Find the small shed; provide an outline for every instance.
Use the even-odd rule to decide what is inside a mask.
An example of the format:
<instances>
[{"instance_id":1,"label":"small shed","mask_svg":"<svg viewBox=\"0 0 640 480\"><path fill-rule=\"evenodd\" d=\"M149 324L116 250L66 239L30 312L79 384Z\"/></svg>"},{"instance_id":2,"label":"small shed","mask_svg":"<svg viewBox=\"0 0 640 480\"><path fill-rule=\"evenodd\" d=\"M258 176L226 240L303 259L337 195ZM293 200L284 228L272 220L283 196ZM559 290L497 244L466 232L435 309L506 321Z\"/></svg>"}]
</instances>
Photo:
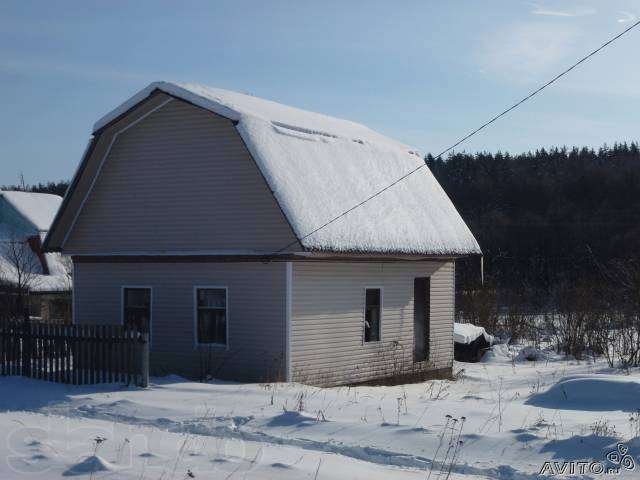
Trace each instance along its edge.
<instances>
[{"instance_id":1,"label":"small shed","mask_svg":"<svg viewBox=\"0 0 640 480\"><path fill-rule=\"evenodd\" d=\"M480 360L484 354L494 342L494 337L488 334L484 328L467 323L456 323L454 325L454 356L455 360L465 362L476 362Z\"/></svg>"}]
</instances>

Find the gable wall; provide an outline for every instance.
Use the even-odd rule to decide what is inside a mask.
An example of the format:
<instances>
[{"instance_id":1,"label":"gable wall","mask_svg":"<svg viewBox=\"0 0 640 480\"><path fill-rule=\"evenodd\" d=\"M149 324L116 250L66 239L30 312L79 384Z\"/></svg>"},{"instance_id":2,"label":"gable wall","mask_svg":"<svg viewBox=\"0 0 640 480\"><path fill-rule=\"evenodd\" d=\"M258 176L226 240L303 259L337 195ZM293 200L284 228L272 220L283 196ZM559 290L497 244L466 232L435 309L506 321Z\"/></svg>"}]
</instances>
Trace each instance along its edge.
<instances>
[{"instance_id":1,"label":"gable wall","mask_svg":"<svg viewBox=\"0 0 640 480\"><path fill-rule=\"evenodd\" d=\"M63 248L65 252L76 254L140 253L151 252L209 252L223 250L276 250L295 240L290 227L231 121L179 100L174 99L119 135L110 148L104 144L112 132L108 133L90 159L93 169L98 157L108 154L99 175Z\"/></svg>"},{"instance_id":2,"label":"gable wall","mask_svg":"<svg viewBox=\"0 0 640 480\"><path fill-rule=\"evenodd\" d=\"M139 120L172 99L168 94L158 93L151 96L123 117L114 121L110 126L106 127L98 134L91 138L86 150L75 174L70 187L66 194L46 239L47 247L52 250L61 250L67 235L82 204L86 194L89 190L100 166L102 159L106 154L116 133L134 122Z\"/></svg>"}]
</instances>

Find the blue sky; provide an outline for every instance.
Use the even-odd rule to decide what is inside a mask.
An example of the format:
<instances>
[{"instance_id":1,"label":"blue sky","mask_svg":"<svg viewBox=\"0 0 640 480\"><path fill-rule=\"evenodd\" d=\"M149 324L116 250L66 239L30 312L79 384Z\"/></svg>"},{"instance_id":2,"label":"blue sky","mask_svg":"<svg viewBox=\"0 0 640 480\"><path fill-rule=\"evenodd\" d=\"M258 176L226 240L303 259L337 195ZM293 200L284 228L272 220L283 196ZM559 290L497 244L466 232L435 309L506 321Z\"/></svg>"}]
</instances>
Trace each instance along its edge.
<instances>
[{"instance_id":1,"label":"blue sky","mask_svg":"<svg viewBox=\"0 0 640 480\"><path fill-rule=\"evenodd\" d=\"M640 0L574 1L385 1L273 1L143 2L34 2L23 0L0 3L0 184L15 183L22 171L27 183L70 178L81 156L94 121L141 88L156 80L188 81L241 91L292 105L358 121L425 151L437 152L519 98L593 48L631 24L640 14ZM588 145L639 140L640 93L639 28L528 104L463 145L459 149L521 152L551 145Z\"/></svg>"}]
</instances>

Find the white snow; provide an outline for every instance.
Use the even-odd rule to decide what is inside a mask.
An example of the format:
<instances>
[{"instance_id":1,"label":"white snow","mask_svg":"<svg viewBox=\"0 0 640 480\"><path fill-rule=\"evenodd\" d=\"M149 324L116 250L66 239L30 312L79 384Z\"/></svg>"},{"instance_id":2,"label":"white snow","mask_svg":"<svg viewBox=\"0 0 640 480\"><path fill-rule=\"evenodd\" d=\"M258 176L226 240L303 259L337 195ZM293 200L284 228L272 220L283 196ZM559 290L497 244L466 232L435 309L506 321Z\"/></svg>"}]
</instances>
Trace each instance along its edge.
<instances>
[{"instance_id":1,"label":"white snow","mask_svg":"<svg viewBox=\"0 0 640 480\"><path fill-rule=\"evenodd\" d=\"M34 259L32 263L38 269L29 276L29 290L32 292L38 292L42 293L51 292L66 292L71 290L71 285L72 281L62 256L58 253L46 253L45 256L49 270L49 274L43 274L39 263L34 254ZM2 255L2 242L6 240L0 239L0 281L16 284L18 275L15 265Z\"/></svg>"},{"instance_id":2,"label":"white snow","mask_svg":"<svg viewBox=\"0 0 640 480\"><path fill-rule=\"evenodd\" d=\"M622 441L636 461L636 471L623 471L619 478L638 478L640 454L639 426L633 416L639 396L640 372L633 370L629 376L607 368L604 361L588 362L567 361L548 351L545 362L507 361L508 357L517 358L522 346L510 346L501 356L505 361L469 364L455 363L455 371L465 368L457 381L440 380L390 387L347 387L323 389L296 384L245 384L230 382L195 383L173 376L153 379L149 389L128 388L118 385L68 386L14 377L0 377L0 427L8 440L0 443L0 479L23 478L30 471L30 478L86 478L182 480L186 478L317 479L496 479L530 480L537 477L544 461L601 460ZM458 430L462 441L454 462L444 461L451 437L456 444ZM107 439L96 446L96 437Z\"/></svg>"},{"instance_id":3,"label":"white snow","mask_svg":"<svg viewBox=\"0 0 640 480\"><path fill-rule=\"evenodd\" d=\"M301 243L306 249L345 252L386 252L416 254L462 254L481 253L478 244L444 191L426 166L338 220L312 234L315 230L415 169L424 165L422 157L412 148L356 123L298 109L244 94L198 85L154 82L98 121L93 128L95 132L147 97L155 90L161 90L237 122L237 129L255 160Z\"/></svg>"},{"instance_id":4,"label":"white snow","mask_svg":"<svg viewBox=\"0 0 640 480\"><path fill-rule=\"evenodd\" d=\"M112 471L117 469L114 465L95 454L88 456L77 464L73 465L63 473L63 476L79 476L94 475L100 472Z\"/></svg>"},{"instance_id":5,"label":"white snow","mask_svg":"<svg viewBox=\"0 0 640 480\"><path fill-rule=\"evenodd\" d=\"M489 335L483 327L478 326L468 323L456 323L454 325L454 342L462 344L470 344L483 334L483 336L487 342L492 343L494 339L493 335Z\"/></svg>"},{"instance_id":6,"label":"white snow","mask_svg":"<svg viewBox=\"0 0 640 480\"><path fill-rule=\"evenodd\" d=\"M62 201L61 197L57 195L40 193L16 191L0 191L0 196L4 199L39 231L48 231L55 215Z\"/></svg>"},{"instance_id":7,"label":"white snow","mask_svg":"<svg viewBox=\"0 0 640 480\"><path fill-rule=\"evenodd\" d=\"M32 235L39 235L42 242L62 201L61 197L51 194L15 191L0 191L0 197L7 201L22 219L33 226L33 230L26 231L18 229L11 218L8 222L0 217L0 280L12 283L17 283L17 272L14 265L6 258L5 247L7 242L18 240L23 240ZM65 261L59 253L45 253L44 257L50 274L43 274L40 263L33 252L33 261L28 263L38 267L31 277L30 291L35 292L54 292L69 291L71 287L71 281Z\"/></svg>"},{"instance_id":8,"label":"white snow","mask_svg":"<svg viewBox=\"0 0 640 480\"><path fill-rule=\"evenodd\" d=\"M528 404L550 408L560 408L576 410L600 410L604 408L611 410L619 410L633 412L639 409L638 400L640 396L640 380L636 377L627 377L619 375L575 375L565 377L546 391L536 395L529 399ZM603 401L606 397L606 402L603 406Z\"/></svg>"}]
</instances>

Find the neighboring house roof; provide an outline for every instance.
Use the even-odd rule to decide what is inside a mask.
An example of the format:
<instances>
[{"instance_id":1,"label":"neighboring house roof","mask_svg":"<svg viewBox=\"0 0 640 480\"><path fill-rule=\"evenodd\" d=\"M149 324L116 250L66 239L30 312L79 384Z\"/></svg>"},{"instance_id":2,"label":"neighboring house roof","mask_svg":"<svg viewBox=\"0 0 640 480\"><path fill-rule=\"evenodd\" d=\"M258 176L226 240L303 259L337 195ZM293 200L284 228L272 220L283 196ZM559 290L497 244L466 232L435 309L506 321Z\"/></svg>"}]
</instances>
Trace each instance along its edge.
<instances>
[{"instance_id":1,"label":"neighboring house roof","mask_svg":"<svg viewBox=\"0 0 640 480\"><path fill-rule=\"evenodd\" d=\"M317 251L375 253L398 253L430 255L480 254L480 247L448 197L427 167L422 169L316 232L320 227L423 164L423 157L413 149L357 123L302 110L244 94L199 85L156 82L147 87L99 120L93 128L97 132L158 90L206 109L236 122L237 129L261 171L301 244L306 250Z\"/></svg>"},{"instance_id":2,"label":"neighboring house roof","mask_svg":"<svg viewBox=\"0 0 640 480\"><path fill-rule=\"evenodd\" d=\"M0 197L5 199L9 204L39 231L48 231L48 230L59 207L62 202L61 196L51 194L15 191L0 191Z\"/></svg>"},{"instance_id":3,"label":"neighboring house roof","mask_svg":"<svg viewBox=\"0 0 640 480\"><path fill-rule=\"evenodd\" d=\"M71 290L71 278L66 269L63 262L63 257L58 253L46 253L47 263L50 270L50 274L35 273L29 277L29 291L36 293L67 292ZM6 258L0 255L0 283L6 282L10 284L18 284L17 273L13 264Z\"/></svg>"},{"instance_id":4,"label":"neighboring house roof","mask_svg":"<svg viewBox=\"0 0 640 480\"><path fill-rule=\"evenodd\" d=\"M31 236L38 236L41 240L45 236L62 201L61 197L51 194L16 191L0 191L0 199L4 200L17 214L19 219L0 216L0 247L7 242L17 240L24 241ZM62 256L58 253L45 253L30 251L34 258L32 264L37 266L37 271L32 273L30 290L36 292L66 291L70 290L70 279ZM12 283L17 283L17 273L14 265L6 256L5 248L0 248L0 281ZM43 273L43 266L38 260L38 253L42 255L49 273ZM25 225L32 226L25 229ZM25 249L29 247L25 242Z\"/></svg>"}]
</instances>

